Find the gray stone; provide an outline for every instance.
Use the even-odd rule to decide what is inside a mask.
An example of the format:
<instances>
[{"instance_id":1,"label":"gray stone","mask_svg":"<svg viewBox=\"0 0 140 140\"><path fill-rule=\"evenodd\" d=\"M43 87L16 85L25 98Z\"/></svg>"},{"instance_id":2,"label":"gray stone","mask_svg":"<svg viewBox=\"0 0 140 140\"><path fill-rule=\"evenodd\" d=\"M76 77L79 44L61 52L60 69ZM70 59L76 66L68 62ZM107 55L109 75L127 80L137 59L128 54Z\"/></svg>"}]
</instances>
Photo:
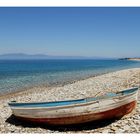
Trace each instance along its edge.
<instances>
[{"instance_id":1,"label":"gray stone","mask_svg":"<svg viewBox=\"0 0 140 140\"><path fill-rule=\"evenodd\" d=\"M129 130L130 128L130 126L126 125L122 128L125 130Z\"/></svg>"}]
</instances>

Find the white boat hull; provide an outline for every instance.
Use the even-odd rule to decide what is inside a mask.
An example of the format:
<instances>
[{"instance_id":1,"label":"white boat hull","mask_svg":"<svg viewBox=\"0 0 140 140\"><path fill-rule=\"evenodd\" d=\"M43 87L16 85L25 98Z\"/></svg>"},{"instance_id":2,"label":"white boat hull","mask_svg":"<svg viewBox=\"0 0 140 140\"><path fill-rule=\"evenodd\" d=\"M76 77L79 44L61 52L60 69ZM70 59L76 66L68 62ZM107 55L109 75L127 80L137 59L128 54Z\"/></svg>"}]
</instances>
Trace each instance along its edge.
<instances>
[{"instance_id":1,"label":"white boat hull","mask_svg":"<svg viewBox=\"0 0 140 140\"><path fill-rule=\"evenodd\" d=\"M137 99L137 91L136 93L130 94L123 96L116 96L111 98L96 100L98 101L90 101L86 103L80 104L70 105L66 106L48 107L49 108L43 107L29 108L15 107L11 107L12 111L15 116L25 120L28 120L38 122L45 122L49 124L57 124L61 125L70 124L82 123L92 121L103 119L111 118L116 117L120 117L129 113L135 108Z\"/></svg>"}]
</instances>

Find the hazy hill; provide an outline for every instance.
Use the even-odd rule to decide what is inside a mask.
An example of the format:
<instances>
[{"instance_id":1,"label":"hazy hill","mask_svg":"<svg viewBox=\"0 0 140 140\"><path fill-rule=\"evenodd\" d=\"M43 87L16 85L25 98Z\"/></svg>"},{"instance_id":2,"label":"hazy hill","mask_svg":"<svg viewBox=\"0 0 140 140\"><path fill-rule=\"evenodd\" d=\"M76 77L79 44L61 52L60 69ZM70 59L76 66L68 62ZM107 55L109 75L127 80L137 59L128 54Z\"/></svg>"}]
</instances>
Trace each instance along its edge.
<instances>
[{"instance_id":1,"label":"hazy hill","mask_svg":"<svg viewBox=\"0 0 140 140\"><path fill-rule=\"evenodd\" d=\"M7 60L11 59L9 60L14 59L102 59L99 57L90 57L76 56L53 56L41 54L37 54L33 55L21 53L13 53L9 54L4 54L0 55L0 59L3 60Z\"/></svg>"},{"instance_id":2,"label":"hazy hill","mask_svg":"<svg viewBox=\"0 0 140 140\"><path fill-rule=\"evenodd\" d=\"M98 57L91 57L77 56L54 56L42 54L33 54L35 55L20 53L11 53L7 54L4 54L0 55L0 60L14 60L18 59L16 60L20 59L18 60L25 59L111 59L113 58Z\"/></svg>"}]
</instances>

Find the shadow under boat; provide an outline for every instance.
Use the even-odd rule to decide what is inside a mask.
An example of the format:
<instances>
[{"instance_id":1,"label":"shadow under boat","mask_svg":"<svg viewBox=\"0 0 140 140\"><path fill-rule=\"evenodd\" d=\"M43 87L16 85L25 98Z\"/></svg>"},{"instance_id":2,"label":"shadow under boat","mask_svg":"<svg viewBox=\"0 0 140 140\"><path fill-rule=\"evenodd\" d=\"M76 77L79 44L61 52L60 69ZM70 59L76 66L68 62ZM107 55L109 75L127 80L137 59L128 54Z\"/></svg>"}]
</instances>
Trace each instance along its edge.
<instances>
[{"instance_id":1,"label":"shadow under boat","mask_svg":"<svg viewBox=\"0 0 140 140\"><path fill-rule=\"evenodd\" d=\"M117 118L102 120L100 120L89 122L79 124L63 125L50 125L46 123L36 123L24 120L21 120L16 117L13 115L11 115L6 121L6 122L16 126L20 126L24 128L39 128L46 129L54 131L64 132L69 131L79 131L90 130L94 130L96 129L105 127L112 124L113 123L121 119L123 117Z\"/></svg>"}]
</instances>

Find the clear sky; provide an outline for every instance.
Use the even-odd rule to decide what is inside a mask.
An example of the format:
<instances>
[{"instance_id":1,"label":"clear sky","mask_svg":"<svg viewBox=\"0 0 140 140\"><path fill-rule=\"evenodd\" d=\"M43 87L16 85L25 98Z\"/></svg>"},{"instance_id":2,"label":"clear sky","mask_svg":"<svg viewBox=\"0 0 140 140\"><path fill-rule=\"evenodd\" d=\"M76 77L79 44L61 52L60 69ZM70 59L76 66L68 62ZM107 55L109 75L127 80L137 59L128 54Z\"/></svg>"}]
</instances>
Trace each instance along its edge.
<instances>
[{"instance_id":1,"label":"clear sky","mask_svg":"<svg viewBox=\"0 0 140 140\"><path fill-rule=\"evenodd\" d=\"M90 7L84 8L69 8L67 7L63 8L59 7L55 8L48 7L32 8L8 8L0 7L0 54L9 53L18 53L39 54L37 53L52 55L75 56L91 56L114 57L136 57L140 56L140 8L100 8Z\"/></svg>"}]
</instances>

